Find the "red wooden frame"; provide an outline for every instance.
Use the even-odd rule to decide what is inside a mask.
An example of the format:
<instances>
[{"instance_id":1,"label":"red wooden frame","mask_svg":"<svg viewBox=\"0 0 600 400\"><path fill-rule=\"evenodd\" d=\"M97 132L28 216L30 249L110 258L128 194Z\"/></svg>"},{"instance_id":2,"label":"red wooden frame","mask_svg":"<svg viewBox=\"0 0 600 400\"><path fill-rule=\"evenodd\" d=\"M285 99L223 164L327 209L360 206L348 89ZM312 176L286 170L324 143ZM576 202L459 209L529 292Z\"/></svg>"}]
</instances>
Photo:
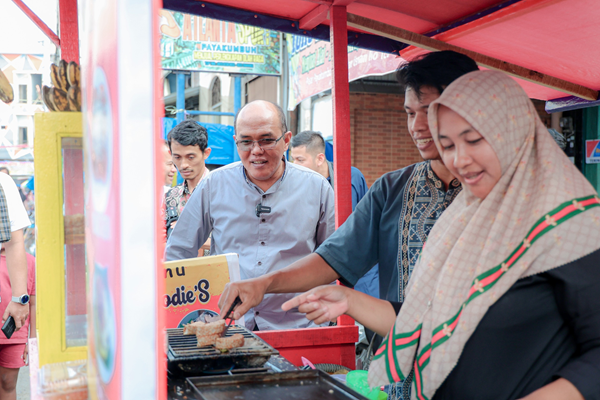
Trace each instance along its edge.
<instances>
[{"instance_id":1,"label":"red wooden frame","mask_svg":"<svg viewBox=\"0 0 600 400\"><path fill-rule=\"evenodd\" d=\"M29 7L20 0L12 0L14 4L22 10L32 21L57 47L60 47L60 40L58 36L35 14Z\"/></svg>"},{"instance_id":2,"label":"red wooden frame","mask_svg":"<svg viewBox=\"0 0 600 400\"><path fill-rule=\"evenodd\" d=\"M73 61L79 63L79 43L78 20L78 13L77 0L59 0L59 16L60 38L21 0L12 0L14 4L20 8L31 20L61 51L61 58L68 62Z\"/></svg>"},{"instance_id":3,"label":"red wooden frame","mask_svg":"<svg viewBox=\"0 0 600 400\"><path fill-rule=\"evenodd\" d=\"M67 62L74 61L79 63L79 43L78 20L78 13L77 0L59 0L59 21L61 44L61 58Z\"/></svg>"},{"instance_id":4,"label":"red wooden frame","mask_svg":"<svg viewBox=\"0 0 600 400\"><path fill-rule=\"evenodd\" d=\"M350 107L349 100L348 65L348 43L346 13L346 6L331 6L330 11L330 33L333 57L332 68L332 89L334 122L333 126L334 138L334 158L335 212L336 228L342 225L352 212L351 169ZM354 320L348 316L343 315L338 318L338 325L354 325Z\"/></svg>"}]
</instances>

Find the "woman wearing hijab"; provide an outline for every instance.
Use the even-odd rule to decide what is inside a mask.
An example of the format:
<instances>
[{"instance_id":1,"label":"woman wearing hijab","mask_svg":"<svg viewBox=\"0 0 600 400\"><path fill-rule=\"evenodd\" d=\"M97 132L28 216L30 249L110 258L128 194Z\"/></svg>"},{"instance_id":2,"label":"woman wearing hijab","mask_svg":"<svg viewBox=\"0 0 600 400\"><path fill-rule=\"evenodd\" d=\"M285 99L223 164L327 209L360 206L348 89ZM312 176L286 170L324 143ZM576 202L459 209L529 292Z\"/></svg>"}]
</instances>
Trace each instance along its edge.
<instances>
[{"instance_id":1,"label":"woman wearing hijab","mask_svg":"<svg viewBox=\"0 0 600 400\"><path fill-rule=\"evenodd\" d=\"M502 72L478 71L463 76L450 85L429 108L429 122L434 139L446 166L462 183L463 191L434 226L410 282L407 298L401 307L339 287L319 287L294 299L284 307L299 306L309 319L329 319L344 312L378 332L389 332L369 368L369 383L374 386L405 380L413 381L412 399L600 399L600 204L600 200L592 187L558 147L540 120L533 105L519 85Z\"/></svg>"}]
</instances>

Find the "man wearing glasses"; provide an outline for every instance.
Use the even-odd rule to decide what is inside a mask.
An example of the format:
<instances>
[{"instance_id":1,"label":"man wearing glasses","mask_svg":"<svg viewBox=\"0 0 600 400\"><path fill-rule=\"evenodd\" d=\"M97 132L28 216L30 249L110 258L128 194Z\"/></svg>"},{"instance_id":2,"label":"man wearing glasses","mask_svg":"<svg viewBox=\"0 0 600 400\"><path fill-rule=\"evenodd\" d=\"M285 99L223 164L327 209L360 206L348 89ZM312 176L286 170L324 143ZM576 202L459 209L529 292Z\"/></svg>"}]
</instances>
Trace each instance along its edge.
<instances>
[{"instance_id":1,"label":"man wearing glasses","mask_svg":"<svg viewBox=\"0 0 600 400\"><path fill-rule=\"evenodd\" d=\"M284 114L280 107L267 101L255 101L244 106L234 120L235 140L241 161L215 170L199 184L198 189L191 196L167 244L166 260L174 260L196 257L198 250L212 232L211 254L238 253L240 260L241 279L255 278L283 268L313 252L335 230L334 211L334 195L330 185L321 175L308 169L287 162L284 157L291 138L291 133L287 128ZM296 294L271 294L264 297L263 301L246 314L246 328L263 330L301 328L315 326L301 314L295 311L282 312L281 305Z\"/></svg>"}]
</instances>

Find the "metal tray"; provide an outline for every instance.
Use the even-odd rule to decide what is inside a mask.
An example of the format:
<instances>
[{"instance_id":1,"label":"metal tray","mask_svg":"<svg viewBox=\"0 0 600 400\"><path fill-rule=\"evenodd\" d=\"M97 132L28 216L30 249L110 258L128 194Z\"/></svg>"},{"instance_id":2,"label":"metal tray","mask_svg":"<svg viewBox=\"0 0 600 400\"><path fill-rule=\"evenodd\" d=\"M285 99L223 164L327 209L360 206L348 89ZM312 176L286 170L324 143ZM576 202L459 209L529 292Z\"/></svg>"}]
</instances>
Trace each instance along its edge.
<instances>
[{"instance_id":1,"label":"metal tray","mask_svg":"<svg viewBox=\"0 0 600 400\"><path fill-rule=\"evenodd\" d=\"M208 373L220 373L232 369L262 367L272 356L280 353L252 332L241 326L233 325L228 329L226 336L241 334L245 337L245 346L233 349L226 353L222 353L211 346L198 348L195 335L183 335L183 328L167 329L168 345L168 371L175 375L193 376Z\"/></svg>"},{"instance_id":2,"label":"metal tray","mask_svg":"<svg viewBox=\"0 0 600 400\"><path fill-rule=\"evenodd\" d=\"M289 372L248 374L228 376L206 377L194 377L186 379L187 384L198 399L207 400L243 399L248 400L275 400L280 399L317 400L321 399L332 400L345 400L349 399L366 400L366 398L320 370L306 370Z\"/></svg>"}]
</instances>

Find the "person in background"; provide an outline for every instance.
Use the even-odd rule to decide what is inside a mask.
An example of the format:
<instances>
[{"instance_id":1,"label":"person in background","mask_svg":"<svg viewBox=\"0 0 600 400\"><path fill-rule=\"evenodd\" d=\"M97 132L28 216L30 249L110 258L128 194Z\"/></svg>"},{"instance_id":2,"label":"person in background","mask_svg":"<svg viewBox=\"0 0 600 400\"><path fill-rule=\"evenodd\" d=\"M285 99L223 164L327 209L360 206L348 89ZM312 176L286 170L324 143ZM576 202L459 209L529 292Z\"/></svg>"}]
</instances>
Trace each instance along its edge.
<instances>
[{"instance_id":1,"label":"person in background","mask_svg":"<svg viewBox=\"0 0 600 400\"><path fill-rule=\"evenodd\" d=\"M212 231L211 254L238 253L242 280L254 278L279 270L313 252L335 230L334 195L331 186L320 174L303 167L288 163L284 156L291 138L291 133L287 128L284 114L280 107L270 102L260 100L246 104L238 113L234 121L235 140L241 161L230 164L214 171L202 181L184 209L167 243L166 254L167 261L184 259L193 257ZM294 329L316 326L295 310L284 312L280 306L294 295L266 295L263 301L253 304L254 308L245 318L246 327L251 330Z\"/></svg>"},{"instance_id":2,"label":"person in background","mask_svg":"<svg viewBox=\"0 0 600 400\"><path fill-rule=\"evenodd\" d=\"M174 127L168 134L167 139L173 162L184 180L182 184L175 187L167 192L166 197L165 227L168 239L171 232L189 199L199 183L208 176L209 171L205 164L205 160L209 157L211 150L208 146L208 134L206 128L193 120L185 120Z\"/></svg>"},{"instance_id":3,"label":"person in background","mask_svg":"<svg viewBox=\"0 0 600 400\"><path fill-rule=\"evenodd\" d=\"M177 170L173 162L168 142L165 141L162 147L163 159L164 186L165 194L172 188L173 180Z\"/></svg>"},{"instance_id":4,"label":"person in background","mask_svg":"<svg viewBox=\"0 0 600 400\"><path fill-rule=\"evenodd\" d=\"M334 188L334 178L333 163L325 158L325 142L322 136L319 132L311 131L303 131L292 137L290 144L290 154L294 163L308 168L319 173L327 179ZM353 210L366 193L368 189L365 178L361 171L355 167L351 167L352 206Z\"/></svg>"},{"instance_id":5,"label":"person in background","mask_svg":"<svg viewBox=\"0 0 600 400\"><path fill-rule=\"evenodd\" d=\"M23 230L31 224L24 206L20 198L18 189L12 178L4 173L0 173L0 247L5 249L7 267L13 296L0 299L6 306L2 319L3 325L10 315L14 319L16 330L20 329L27 320L29 312L29 295L27 291L28 275L26 254L24 245Z\"/></svg>"},{"instance_id":6,"label":"person in background","mask_svg":"<svg viewBox=\"0 0 600 400\"><path fill-rule=\"evenodd\" d=\"M8 168L5 166L1 166L0 169L0 173L4 173L10 176L10 172Z\"/></svg>"},{"instance_id":7,"label":"person in background","mask_svg":"<svg viewBox=\"0 0 600 400\"><path fill-rule=\"evenodd\" d=\"M14 333L8 340L3 333L0 333L0 399L5 400L16 400L16 388L20 366L21 367L28 365L28 337L32 338L36 337L36 306L35 283L35 259L32 255L26 254L28 275L27 290L30 297L30 312L29 317L20 330ZM7 304L12 295L4 247L0 251L0 312L4 312Z\"/></svg>"},{"instance_id":8,"label":"person in background","mask_svg":"<svg viewBox=\"0 0 600 400\"><path fill-rule=\"evenodd\" d=\"M333 163L325 158L325 142L322 136L319 132L309 131L303 131L292 137L290 144L290 154L295 164L301 165L319 173L326 178L335 190L334 179ZM360 279L359 279L354 287L357 290L375 297L379 297L379 280L378 265L376 265ZM353 212L358 203L367 192L368 189L365 178L361 171L355 167L351 167L352 208Z\"/></svg>"},{"instance_id":9,"label":"person in background","mask_svg":"<svg viewBox=\"0 0 600 400\"><path fill-rule=\"evenodd\" d=\"M537 114L535 107L519 84L506 74L495 71L477 71L456 79L429 108L429 122L436 145L446 166L462 183L463 191L434 226L409 285L407 297L402 304L375 299L348 288L321 286L284 304L284 309L297 307L317 322L345 313L387 337L369 368L369 383L372 387L400 380L413 381L413 398L438 400L453 399L600 400L600 198L589 182L558 147Z\"/></svg>"}]
</instances>

